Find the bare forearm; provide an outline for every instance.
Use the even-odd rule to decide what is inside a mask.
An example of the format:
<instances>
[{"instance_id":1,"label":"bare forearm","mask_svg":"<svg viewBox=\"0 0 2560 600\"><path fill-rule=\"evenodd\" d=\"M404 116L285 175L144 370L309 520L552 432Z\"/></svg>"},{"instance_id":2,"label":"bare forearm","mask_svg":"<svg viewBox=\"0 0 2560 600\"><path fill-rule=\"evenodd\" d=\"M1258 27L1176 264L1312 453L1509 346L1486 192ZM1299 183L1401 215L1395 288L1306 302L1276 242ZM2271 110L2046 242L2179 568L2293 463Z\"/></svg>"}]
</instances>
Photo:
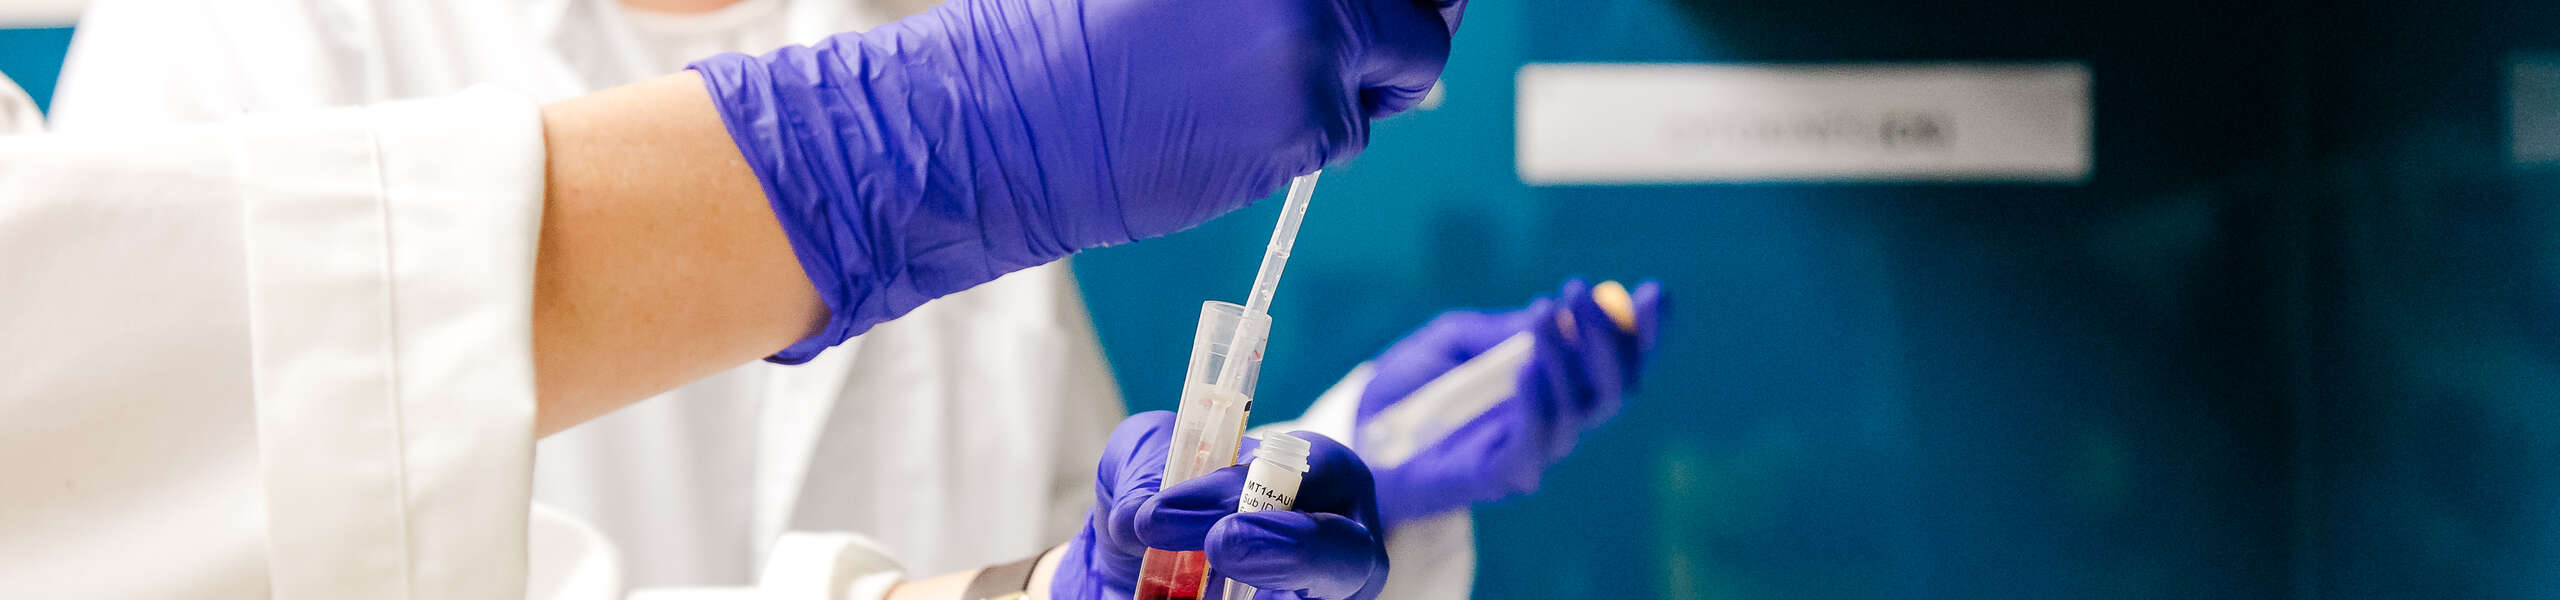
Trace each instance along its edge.
<instances>
[{"instance_id":1,"label":"bare forearm","mask_svg":"<svg viewBox=\"0 0 2560 600\"><path fill-rule=\"evenodd\" d=\"M545 436L682 384L770 354L796 340L824 317L824 308L801 269L754 176L735 149L696 74L685 72L552 104L542 109L549 162L534 294L534 338L538 433Z\"/></svg>"}]
</instances>

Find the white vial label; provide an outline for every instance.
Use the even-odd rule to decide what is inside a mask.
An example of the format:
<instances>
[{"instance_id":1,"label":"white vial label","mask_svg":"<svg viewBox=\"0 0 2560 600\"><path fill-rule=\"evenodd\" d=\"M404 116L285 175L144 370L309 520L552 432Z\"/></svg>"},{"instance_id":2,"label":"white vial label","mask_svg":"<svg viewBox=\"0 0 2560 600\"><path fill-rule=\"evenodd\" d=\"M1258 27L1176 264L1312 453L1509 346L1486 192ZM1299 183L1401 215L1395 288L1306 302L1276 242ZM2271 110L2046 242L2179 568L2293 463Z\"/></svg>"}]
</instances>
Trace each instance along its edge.
<instances>
[{"instance_id":1,"label":"white vial label","mask_svg":"<svg viewBox=\"0 0 2560 600\"><path fill-rule=\"evenodd\" d=\"M1302 475L1285 466L1270 461L1257 458L1248 471L1248 479L1240 495L1239 512L1250 512L1264 510L1286 510L1292 507L1302 481Z\"/></svg>"}]
</instances>

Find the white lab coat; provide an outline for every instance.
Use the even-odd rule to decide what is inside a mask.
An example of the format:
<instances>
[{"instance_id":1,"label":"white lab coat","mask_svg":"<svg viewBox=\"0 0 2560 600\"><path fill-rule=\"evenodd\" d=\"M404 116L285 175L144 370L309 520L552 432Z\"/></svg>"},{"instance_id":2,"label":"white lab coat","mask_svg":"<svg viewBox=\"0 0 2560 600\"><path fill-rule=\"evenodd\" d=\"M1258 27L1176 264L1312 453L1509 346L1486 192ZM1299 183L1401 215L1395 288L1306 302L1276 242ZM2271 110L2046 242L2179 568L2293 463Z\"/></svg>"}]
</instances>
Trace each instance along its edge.
<instances>
[{"instance_id":1,"label":"white lab coat","mask_svg":"<svg viewBox=\"0 0 2560 600\"><path fill-rule=\"evenodd\" d=\"M541 204L542 148L536 105L516 94L481 92L436 100L121 136L0 136L0 333L0 511L0 586L12 598L495 598L522 593L532 444L531 281Z\"/></svg>"},{"instance_id":2,"label":"white lab coat","mask_svg":"<svg viewBox=\"0 0 2560 600\"><path fill-rule=\"evenodd\" d=\"M43 126L43 116L28 95L5 77L0 77L0 135L38 133Z\"/></svg>"},{"instance_id":3,"label":"white lab coat","mask_svg":"<svg viewBox=\"0 0 2560 600\"><path fill-rule=\"evenodd\" d=\"M1124 412L1070 272L1058 262L932 302L800 367L748 364L543 441L535 481L536 498L591 523L613 541L634 586L738 584L753 578L772 541L789 529L861 531L916 573L936 573L1011 560L1068 539L1082 524L1099 449ZM689 60L723 51L759 51L873 25L921 8L923 1L751 0L708 15L676 17L633 14L602 0L159 0L96 2L81 24L56 98L56 130L91 131L220 118L256 111L356 104L433 95L491 82L553 100L680 69Z\"/></svg>"},{"instance_id":4,"label":"white lab coat","mask_svg":"<svg viewBox=\"0 0 2560 600\"><path fill-rule=\"evenodd\" d=\"M615 555L599 533L530 501L532 430L531 288L543 189L541 127L534 103L519 94L485 89L446 98L122 134L0 137L0 278L9 291L0 300L0 440L0 587L13 598L507 598L604 599L622 595ZM876 599L903 575L894 561L853 535L784 535L749 598ZM24 96L0 77L0 116L25 106Z\"/></svg>"},{"instance_id":5,"label":"white lab coat","mask_svg":"<svg viewBox=\"0 0 2560 600\"><path fill-rule=\"evenodd\" d=\"M1064 540L1081 526L1099 448L1123 412L1070 271L1061 263L1030 269L930 303L798 368L750 364L558 435L541 443L535 496L601 531L633 586L736 584L756 573L758 561L795 560L769 547L788 530L860 531L913 573L932 574L1009 560ZM678 69L686 61L722 51L759 51L874 25L920 10L933 0L749 0L708 15L678 18L629 13L610 0L100 0L84 18L56 95L56 129L82 131L230 117L251 111L355 104L438 94L489 81L553 100ZM1474 573L1471 534L1465 512L1409 524L1388 541L1396 570L1390 600L1465 598ZM1310 412L1309 424L1346 441L1354 385L1345 385ZM791 568L766 564L763 584Z\"/></svg>"}]
</instances>

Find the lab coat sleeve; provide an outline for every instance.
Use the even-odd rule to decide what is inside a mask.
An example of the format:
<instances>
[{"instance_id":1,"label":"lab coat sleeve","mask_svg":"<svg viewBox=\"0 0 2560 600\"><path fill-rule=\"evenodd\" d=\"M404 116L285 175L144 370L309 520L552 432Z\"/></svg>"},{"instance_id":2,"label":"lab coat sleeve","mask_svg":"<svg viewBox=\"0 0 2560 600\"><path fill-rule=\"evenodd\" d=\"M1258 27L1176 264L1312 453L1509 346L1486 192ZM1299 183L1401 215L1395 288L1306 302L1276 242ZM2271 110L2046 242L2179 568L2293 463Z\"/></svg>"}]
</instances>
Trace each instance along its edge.
<instances>
[{"instance_id":1,"label":"lab coat sleeve","mask_svg":"<svg viewBox=\"0 0 2560 600\"><path fill-rule=\"evenodd\" d=\"M264 525L248 377L237 201L223 139L209 129L194 128L133 139L30 135L0 136L0 596L31 598L244 598L268 596L263 558Z\"/></svg>"},{"instance_id":2,"label":"lab coat sleeve","mask_svg":"<svg viewBox=\"0 0 2560 600\"><path fill-rule=\"evenodd\" d=\"M414 103L114 136L0 136L0 332L0 497L0 586L12 597L149 598L500 598L523 594L532 422L530 297L544 164L537 111L530 101L492 91Z\"/></svg>"},{"instance_id":3,"label":"lab coat sleeve","mask_svg":"<svg viewBox=\"0 0 2560 600\"><path fill-rule=\"evenodd\" d=\"M1128 414L1071 269L1060 263L1044 270L1042 276L1055 278L1054 322L1060 324L1065 351L1058 357L1061 388L1057 401L1069 404L1061 413L1050 488L1048 492L1048 514L1043 538L1063 543L1078 534L1085 524L1085 516L1095 497L1094 474L1111 433Z\"/></svg>"},{"instance_id":4,"label":"lab coat sleeve","mask_svg":"<svg viewBox=\"0 0 2560 600\"><path fill-rule=\"evenodd\" d=\"M143 130L176 122L204 122L234 117L275 94L310 94L316 78L302 76L340 56L326 47L301 3L285 1L221 2L217 0L94 0L81 17L57 84L51 119L55 131L78 132ZM344 97L316 97L292 107L328 106ZM252 78L244 63L254 61L263 66L264 77ZM245 30L241 27L259 23L266 26Z\"/></svg>"},{"instance_id":5,"label":"lab coat sleeve","mask_svg":"<svg viewBox=\"0 0 2560 600\"><path fill-rule=\"evenodd\" d=\"M0 135L34 133L41 130L43 117L27 94L4 75L0 75Z\"/></svg>"},{"instance_id":6,"label":"lab coat sleeve","mask_svg":"<svg viewBox=\"0 0 2560 600\"><path fill-rule=\"evenodd\" d=\"M904 569L873 540L850 532L787 531L776 536L752 587L663 587L632 590L628 600L881 600L904 580Z\"/></svg>"},{"instance_id":7,"label":"lab coat sleeve","mask_svg":"<svg viewBox=\"0 0 2560 600\"><path fill-rule=\"evenodd\" d=\"M282 110L304 110L452 94L476 84L501 82L548 99L573 95L578 89L553 84L567 78L537 42L543 38L530 30L539 16L525 0L92 0L77 28L55 94L53 126L57 131L79 132L144 129L174 122L202 122Z\"/></svg>"},{"instance_id":8,"label":"lab coat sleeve","mask_svg":"<svg viewBox=\"0 0 2560 600\"><path fill-rule=\"evenodd\" d=\"M786 532L776 539L758 576L758 597L767 600L877 600L885 597L905 577L901 567L868 538L848 532L795 532Z\"/></svg>"},{"instance_id":9,"label":"lab coat sleeve","mask_svg":"<svg viewBox=\"0 0 2560 600\"><path fill-rule=\"evenodd\" d=\"M255 119L240 125L233 147L242 188L250 354L269 527L270 574L277 598L499 598L523 594L532 435L531 289L545 165L537 108L523 97L481 89L452 97L304 116Z\"/></svg>"}]
</instances>

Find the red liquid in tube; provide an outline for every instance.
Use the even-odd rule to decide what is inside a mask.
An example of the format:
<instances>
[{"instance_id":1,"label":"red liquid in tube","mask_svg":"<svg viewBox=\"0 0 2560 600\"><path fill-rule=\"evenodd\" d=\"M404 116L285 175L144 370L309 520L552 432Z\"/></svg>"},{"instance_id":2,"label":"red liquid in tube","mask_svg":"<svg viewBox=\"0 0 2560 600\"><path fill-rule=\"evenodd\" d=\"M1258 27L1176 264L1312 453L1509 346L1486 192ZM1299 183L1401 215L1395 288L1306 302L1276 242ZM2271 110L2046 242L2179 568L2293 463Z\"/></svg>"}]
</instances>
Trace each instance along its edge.
<instances>
[{"instance_id":1,"label":"red liquid in tube","mask_svg":"<svg viewBox=\"0 0 2560 600\"><path fill-rule=\"evenodd\" d=\"M1203 305L1202 316L1167 452L1161 485L1169 487L1236 463L1237 449L1252 403L1251 392L1268 326L1268 316L1259 313L1238 315L1244 308L1232 304L1209 302ZM1150 548L1144 556L1133 600L1200 600L1207 594L1209 567L1204 551L1176 552Z\"/></svg>"},{"instance_id":2,"label":"red liquid in tube","mask_svg":"<svg viewBox=\"0 0 2560 600\"><path fill-rule=\"evenodd\" d=\"M1133 600L1198 600L1204 596L1207 576L1207 562L1203 551L1175 552L1149 548L1143 562L1153 565L1170 565L1171 568L1148 569L1143 573Z\"/></svg>"}]
</instances>

